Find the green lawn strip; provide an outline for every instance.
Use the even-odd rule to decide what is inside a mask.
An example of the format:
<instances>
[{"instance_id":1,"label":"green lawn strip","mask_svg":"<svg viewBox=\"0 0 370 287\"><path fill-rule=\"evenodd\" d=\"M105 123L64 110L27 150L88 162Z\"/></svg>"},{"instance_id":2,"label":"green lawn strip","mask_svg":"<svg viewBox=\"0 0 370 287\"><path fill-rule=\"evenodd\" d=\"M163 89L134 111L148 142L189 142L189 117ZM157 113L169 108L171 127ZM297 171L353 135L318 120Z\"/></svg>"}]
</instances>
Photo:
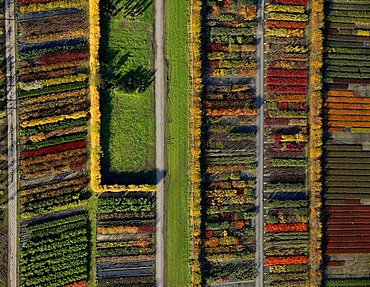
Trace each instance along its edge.
<instances>
[{"instance_id":1,"label":"green lawn strip","mask_svg":"<svg viewBox=\"0 0 370 287\"><path fill-rule=\"evenodd\" d=\"M113 88L109 91L101 91L101 143L103 152L102 163L103 183L113 184L146 183L155 183L153 182L144 182L148 173L155 175L155 114L154 89L153 84L143 92L126 93L122 89L118 89L117 84L113 81ZM141 67L148 69L153 69L152 37L153 33L153 7L151 6L135 21L124 16L124 9L110 19L108 23L102 23L102 35L100 57L102 63L103 79L110 82L113 74L118 78L123 77L129 72ZM135 176L139 177L138 182L126 182L131 179L135 181Z\"/></svg>"},{"instance_id":2,"label":"green lawn strip","mask_svg":"<svg viewBox=\"0 0 370 287\"><path fill-rule=\"evenodd\" d=\"M187 45L188 39L187 29L188 23L188 1L178 0L166 1L166 56L169 63L168 77L169 79L168 86L169 92L167 101L166 134L167 171L166 182L166 277L166 286L171 287L186 287L189 281L190 276L189 257L189 193L190 189L189 182L189 131L188 126L190 89L188 65L188 49Z\"/></svg>"}]
</instances>

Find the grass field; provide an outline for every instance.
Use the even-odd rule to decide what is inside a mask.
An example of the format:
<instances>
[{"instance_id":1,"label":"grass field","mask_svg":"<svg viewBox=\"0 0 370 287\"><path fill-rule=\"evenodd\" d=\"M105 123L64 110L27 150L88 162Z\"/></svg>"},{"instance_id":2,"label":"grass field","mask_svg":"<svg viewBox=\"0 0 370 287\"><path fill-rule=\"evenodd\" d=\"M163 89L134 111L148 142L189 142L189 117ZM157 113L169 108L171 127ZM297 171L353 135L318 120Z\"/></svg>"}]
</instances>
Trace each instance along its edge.
<instances>
[{"instance_id":1,"label":"grass field","mask_svg":"<svg viewBox=\"0 0 370 287\"><path fill-rule=\"evenodd\" d=\"M171 287L187 287L190 272L188 259L189 239L189 165L189 132L188 127L190 87L188 65L188 49L187 45L188 39L187 29L188 21L188 1L180 0L166 1L166 56L169 63L168 77L169 79L168 86L169 92L167 102L167 120L166 133L167 145L166 149L167 153L166 201L167 205L166 216L166 286Z\"/></svg>"},{"instance_id":2,"label":"grass field","mask_svg":"<svg viewBox=\"0 0 370 287\"><path fill-rule=\"evenodd\" d=\"M103 154L102 159L102 184L138 184L155 182L155 133L154 88L152 83L144 92L136 92L128 93L121 89L122 81L127 74L139 68L148 69L153 69L153 62L154 58L152 48L153 26L153 8L151 4L143 14L135 19L125 16L127 9L119 10L120 7L113 7L113 11L118 10L117 15L113 13L101 18L101 40L100 59L104 90L100 91L101 99L101 142ZM111 5L112 0L105 0L102 5Z\"/></svg>"}]
</instances>

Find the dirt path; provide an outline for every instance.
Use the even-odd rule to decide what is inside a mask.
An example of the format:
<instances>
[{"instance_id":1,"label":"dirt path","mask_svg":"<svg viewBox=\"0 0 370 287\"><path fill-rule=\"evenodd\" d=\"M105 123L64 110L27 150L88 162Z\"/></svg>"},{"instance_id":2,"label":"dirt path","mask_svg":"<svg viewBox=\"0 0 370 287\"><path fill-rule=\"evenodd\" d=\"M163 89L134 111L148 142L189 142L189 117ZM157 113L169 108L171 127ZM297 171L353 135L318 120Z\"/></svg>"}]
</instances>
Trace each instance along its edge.
<instances>
[{"instance_id":1,"label":"dirt path","mask_svg":"<svg viewBox=\"0 0 370 287\"><path fill-rule=\"evenodd\" d=\"M164 254L165 250L164 245L164 219L165 221L164 212L164 192L165 158L164 133L164 99L165 95L164 66L165 65L164 52L164 0L154 0L155 12L154 16L155 22L155 68L156 72L155 77L155 102L156 124L156 175L157 181L156 204L156 218L157 222L156 227L156 286L159 287L165 286Z\"/></svg>"},{"instance_id":2,"label":"dirt path","mask_svg":"<svg viewBox=\"0 0 370 287\"><path fill-rule=\"evenodd\" d=\"M260 0L258 4L257 48L257 68L256 91L258 107L257 124L257 160L258 164L257 171L256 204L256 208L257 212L256 217L256 260L257 270L256 287L263 287L263 277L264 257L263 250L264 222L263 213L264 213L263 200L263 173L264 169L263 165L264 145L264 102L263 98L264 94L264 0Z\"/></svg>"},{"instance_id":3,"label":"dirt path","mask_svg":"<svg viewBox=\"0 0 370 287\"><path fill-rule=\"evenodd\" d=\"M17 153L17 126L16 81L15 59L16 55L15 44L15 7L14 0L5 0L5 31L6 35L5 42L6 50L5 54L6 60L6 86L7 108L8 130L8 279L8 287L16 287L17 285L18 272L17 261L18 237L17 198L18 176L17 172L18 168Z\"/></svg>"}]
</instances>

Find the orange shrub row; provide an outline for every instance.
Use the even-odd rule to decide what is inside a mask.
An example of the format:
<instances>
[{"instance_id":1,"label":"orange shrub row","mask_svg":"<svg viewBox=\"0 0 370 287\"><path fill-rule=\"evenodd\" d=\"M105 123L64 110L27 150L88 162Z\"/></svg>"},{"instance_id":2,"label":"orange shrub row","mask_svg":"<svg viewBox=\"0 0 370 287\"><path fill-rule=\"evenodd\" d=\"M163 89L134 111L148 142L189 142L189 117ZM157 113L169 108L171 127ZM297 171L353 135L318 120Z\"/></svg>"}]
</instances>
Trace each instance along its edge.
<instances>
[{"instance_id":1,"label":"orange shrub row","mask_svg":"<svg viewBox=\"0 0 370 287\"><path fill-rule=\"evenodd\" d=\"M324 93L325 96L333 96L348 97L352 97L354 96L354 92L352 91L336 90L329 90Z\"/></svg>"},{"instance_id":2,"label":"orange shrub row","mask_svg":"<svg viewBox=\"0 0 370 287\"><path fill-rule=\"evenodd\" d=\"M280 224L266 224L265 227L265 231L268 232L302 232L307 231L307 224L305 223L290 223L282 224L284 223Z\"/></svg>"},{"instance_id":3,"label":"orange shrub row","mask_svg":"<svg viewBox=\"0 0 370 287\"><path fill-rule=\"evenodd\" d=\"M307 264L307 257L305 256L281 256L277 257L266 257L266 264L267 266L282 265L286 265L297 264L295 265L302 264Z\"/></svg>"},{"instance_id":4,"label":"orange shrub row","mask_svg":"<svg viewBox=\"0 0 370 287\"><path fill-rule=\"evenodd\" d=\"M72 283L62 286L63 287L85 287L87 286L87 282L86 280L82 280L80 281L79 281Z\"/></svg>"},{"instance_id":5,"label":"orange shrub row","mask_svg":"<svg viewBox=\"0 0 370 287\"><path fill-rule=\"evenodd\" d=\"M344 96L338 96L332 97L328 96L325 101L327 103L365 103L370 103L370 98L356 97Z\"/></svg>"}]
</instances>

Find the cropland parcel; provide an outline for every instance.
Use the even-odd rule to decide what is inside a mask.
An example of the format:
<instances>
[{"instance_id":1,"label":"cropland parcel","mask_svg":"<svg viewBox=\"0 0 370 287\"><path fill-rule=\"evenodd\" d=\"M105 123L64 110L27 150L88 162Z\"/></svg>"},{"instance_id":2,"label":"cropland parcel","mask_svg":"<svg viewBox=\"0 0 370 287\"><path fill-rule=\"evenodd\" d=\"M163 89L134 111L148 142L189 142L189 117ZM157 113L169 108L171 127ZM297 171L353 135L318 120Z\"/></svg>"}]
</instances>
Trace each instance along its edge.
<instances>
[{"instance_id":1,"label":"cropland parcel","mask_svg":"<svg viewBox=\"0 0 370 287\"><path fill-rule=\"evenodd\" d=\"M370 112L370 3L366 0L265 0L265 7L260 7L257 0L167 0L166 5L166 57L168 62L166 120L166 286L218 286L228 284L255 285L257 263L263 264L265 284L269 286L370 286ZM17 0L17 74L19 129L19 203L20 207L19 258L19 286L84 287L155 286L155 239L156 214L155 193L133 188L131 192L109 192L91 194L89 188L88 135L91 62L90 27L86 0ZM115 184L136 185L155 183L155 163L153 67L153 3L149 1L128 1L101 0L99 13L101 21L100 62L101 160L102 182L111 191ZM255 84L258 69L265 71L263 168L264 196L264 261L256 263L255 206L256 158L256 116L258 111ZM5 284L4 240L6 197L6 131L5 102L2 97L0 106L0 287ZM265 13L265 64L257 67L257 38L258 9ZM313 16L318 10L325 11L324 35L324 53L320 49L321 27L311 28ZM316 206L312 205L312 182L319 182L322 175L324 184L322 209L320 195ZM320 162L322 139L324 143L323 174L320 169L312 180L312 156ZM324 106L312 100L311 90L322 91ZM311 250L323 236L323 267L320 246L317 253ZM321 208L323 221L322 235L319 227ZM314 65L317 74L323 68L323 77L311 72ZM321 131L312 133L314 124ZM0 84L5 76L0 72Z\"/></svg>"},{"instance_id":2,"label":"cropland parcel","mask_svg":"<svg viewBox=\"0 0 370 287\"><path fill-rule=\"evenodd\" d=\"M30 1L18 1L18 48L19 66L18 71L19 103L18 108L20 136L20 189L21 217L28 217L33 215L49 213L77 206L83 201L88 181L85 165L87 157L86 149L87 125L89 104L88 99L89 56L88 45L88 19L85 8L87 1L77 1L65 3L58 2Z\"/></svg>"},{"instance_id":3,"label":"cropland parcel","mask_svg":"<svg viewBox=\"0 0 370 287\"><path fill-rule=\"evenodd\" d=\"M370 262L370 165L370 54L369 46L370 40L370 6L368 1L345 1L333 0L326 2L326 14L324 66L324 136L325 141L324 168L325 183L324 196L324 255L326 286L369 286Z\"/></svg>"},{"instance_id":4,"label":"cropland parcel","mask_svg":"<svg viewBox=\"0 0 370 287\"><path fill-rule=\"evenodd\" d=\"M119 193L104 193L98 198L97 214L97 286L107 287L114 286L140 286L144 287L155 286L154 269L155 246L154 242L155 236L155 199L152 193L142 193L138 192L133 192L125 196Z\"/></svg>"},{"instance_id":5,"label":"cropland parcel","mask_svg":"<svg viewBox=\"0 0 370 287\"><path fill-rule=\"evenodd\" d=\"M296 1L266 1L267 20L265 29L266 55L265 110L264 176L265 238L264 250L266 269L265 281L271 286L306 286L308 282L308 230L307 226L308 216L308 196L306 190L306 181L307 159L306 154L307 132L307 77L308 71L307 24L308 18L306 4L306 0Z\"/></svg>"},{"instance_id":6,"label":"cropland parcel","mask_svg":"<svg viewBox=\"0 0 370 287\"><path fill-rule=\"evenodd\" d=\"M203 87L202 101L203 109L202 145L203 191L203 254L204 258L202 264L204 276L207 286L214 283L230 282L251 280L255 278L254 258L255 246L254 222L255 212L256 142L255 136L257 107L255 91L256 61L256 19L257 1L204 1L204 24L202 32L204 36Z\"/></svg>"}]
</instances>

